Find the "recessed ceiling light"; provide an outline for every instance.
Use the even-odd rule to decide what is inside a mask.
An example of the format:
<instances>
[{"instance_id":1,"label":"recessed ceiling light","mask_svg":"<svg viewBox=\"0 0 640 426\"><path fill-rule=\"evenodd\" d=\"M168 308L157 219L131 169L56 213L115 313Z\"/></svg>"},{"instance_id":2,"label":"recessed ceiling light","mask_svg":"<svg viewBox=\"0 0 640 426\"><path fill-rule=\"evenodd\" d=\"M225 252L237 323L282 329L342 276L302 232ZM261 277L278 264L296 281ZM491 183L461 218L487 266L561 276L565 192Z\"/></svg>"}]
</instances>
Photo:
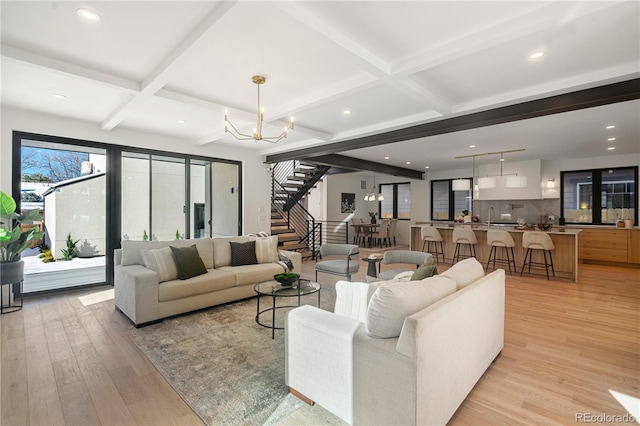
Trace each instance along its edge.
<instances>
[{"instance_id":1,"label":"recessed ceiling light","mask_svg":"<svg viewBox=\"0 0 640 426\"><path fill-rule=\"evenodd\" d=\"M385 156L384 159L387 160L390 158L389 156Z\"/></svg>"},{"instance_id":2,"label":"recessed ceiling light","mask_svg":"<svg viewBox=\"0 0 640 426\"><path fill-rule=\"evenodd\" d=\"M353 112L352 111L348 109L344 109L343 112L344 115L349 115Z\"/></svg>"},{"instance_id":3,"label":"recessed ceiling light","mask_svg":"<svg viewBox=\"0 0 640 426\"><path fill-rule=\"evenodd\" d=\"M429 169L431 167L429 166L425 166L425 169Z\"/></svg>"},{"instance_id":4,"label":"recessed ceiling light","mask_svg":"<svg viewBox=\"0 0 640 426\"><path fill-rule=\"evenodd\" d=\"M411 161L407 161L406 164L409 165L411 164Z\"/></svg>"},{"instance_id":5,"label":"recessed ceiling light","mask_svg":"<svg viewBox=\"0 0 640 426\"><path fill-rule=\"evenodd\" d=\"M90 21L96 22L100 20L100 16L95 12L91 10L83 8L81 8L77 10L77 14L83 18Z\"/></svg>"},{"instance_id":6,"label":"recessed ceiling light","mask_svg":"<svg viewBox=\"0 0 640 426\"><path fill-rule=\"evenodd\" d=\"M615 137L611 137L611 138L606 139L609 141L614 141L617 139Z\"/></svg>"},{"instance_id":7,"label":"recessed ceiling light","mask_svg":"<svg viewBox=\"0 0 640 426\"><path fill-rule=\"evenodd\" d=\"M177 123L182 124L186 124L186 120L181 120L183 119L179 120L178 119Z\"/></svg>"},{"instance_id":8,"label":"recessed ceiling light","mask_svg":"<svg viewBox=\"0 0 640 426\"><path fill-rule=\"evenodd\" d=\"M544 52L540 51L536 52L535 52L531 54L530 53L529 59L531 59L533 60L541 58L544 54Z\"/></svg>"},{"instance_id":9,"label":"recessed ceiling light","mask_svg":"<svg viewBox=\"0 0 640 426\"><path fill-rule=\"evenodd\" d=\"M474 148L477 146L473 144L468 146L470 147L468 148Z\"/></svg>"},{"instance_id":10,"label":"recessed ceiling light","mask_svg":"<svg viewBox=\"0 0 640 426\"><path fill-rule=\"evenodd\" d=\"M615 147L609 147L606 149L611 150L615 150Z\"/></svg>"},{"instance_id":11,"label":"recessed ceiling light","mask_svg":"<svg viewBox=\"0 0 640 426\"><path fill-rule=\"evenodd\" d=\"M62 94L54 93L53 92L52 97L53 97L57 99L66 99L66 96Z\"/></svg>"},{"instance_id":12,"label":"recessed ceiling light","mask_svg":"<svg viewBox=\"0 0 640 426\"><path fill-rule=\"evenodd\" d=\"M610 125L606 126L606 129L612 129L616 127L615 125Z\"/></svg>"}]
</instances>

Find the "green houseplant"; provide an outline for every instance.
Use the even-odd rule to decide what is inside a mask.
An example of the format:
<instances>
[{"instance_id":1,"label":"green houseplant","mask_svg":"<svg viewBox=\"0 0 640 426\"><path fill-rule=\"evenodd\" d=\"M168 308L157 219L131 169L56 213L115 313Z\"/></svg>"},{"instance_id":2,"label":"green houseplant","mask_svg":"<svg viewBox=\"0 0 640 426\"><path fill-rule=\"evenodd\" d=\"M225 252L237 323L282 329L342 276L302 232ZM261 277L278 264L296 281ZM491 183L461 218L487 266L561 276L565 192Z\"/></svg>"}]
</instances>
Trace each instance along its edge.
<instances>
[{"instance_id":1,"label":"green houseplant","mask_svg":"<svg viewBox=\"0 0 640 426\"><path fill-rule=\"evenodd\" d=\"M39 239L44 235L44 232L37 232L33 228L23 231L20 225L25 224L41 219L38 211L31 211L23 215L16 214L16 202L12 197L5 193L0 191L0 284L13 284L13 291L14 295L20 291L20 284L24 278L24 263L21 259L21 254L28 246L32 240Z\"/></svg>"},{"instance_id":2,"label":"green houseplant","mask_svg":"<svg viewBox=\"0 0 640 426\"><path fill-rule=\"evenodd\" d=\"M376 220L377 212L368 212L369 215L371 220L371 224L375 224L376 222Z\"/></svg>"}]
</instances>

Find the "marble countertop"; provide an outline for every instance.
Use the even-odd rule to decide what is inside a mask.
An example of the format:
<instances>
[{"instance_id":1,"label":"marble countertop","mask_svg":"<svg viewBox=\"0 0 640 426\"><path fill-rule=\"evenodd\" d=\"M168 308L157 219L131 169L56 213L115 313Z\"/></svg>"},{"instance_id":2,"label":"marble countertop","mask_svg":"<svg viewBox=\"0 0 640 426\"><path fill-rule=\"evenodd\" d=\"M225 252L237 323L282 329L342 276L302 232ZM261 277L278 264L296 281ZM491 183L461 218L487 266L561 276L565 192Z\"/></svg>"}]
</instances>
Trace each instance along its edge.
<instances>
[{"instance_id":1,"label":"marble countertop","mask_svg":"<svg viewBox=\"0 0 640 426\"><path fill-rule=\"evenodd\" d=\"M511 232L516 232L537 231L537 228L520 228L516 225L508 224L492 224L489 228L487 224L479 223L466 223L442 221L436 221L434 222L417 222L416 225L412 225L412 227L419 228L424 225L432 225L436 228L441 229L468 228L479 231L486 231L490 229L494 230L505 230ZM577 234L583 229L581 228L561 226L555 226L546 232L550 234Z\"/></svg>"}]
</instances>

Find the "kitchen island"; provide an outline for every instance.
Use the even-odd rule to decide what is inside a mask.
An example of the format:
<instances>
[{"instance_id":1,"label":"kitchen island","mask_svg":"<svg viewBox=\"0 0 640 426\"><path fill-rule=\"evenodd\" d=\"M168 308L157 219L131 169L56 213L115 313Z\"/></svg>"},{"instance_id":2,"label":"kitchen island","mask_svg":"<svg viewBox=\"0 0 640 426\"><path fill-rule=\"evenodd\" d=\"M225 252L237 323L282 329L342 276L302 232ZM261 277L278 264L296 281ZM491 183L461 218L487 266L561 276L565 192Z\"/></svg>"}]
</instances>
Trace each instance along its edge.
<instances>
[{"instance_id":1,"label":"kitchen island","mask_svg":"<svg viewBox=\"0 0 640 426\"><path fill-rule=\"evenodd\" d=\"M504 230L510 233L516 244L514 251L518 275L523 263L524 255L526 250L522 248L522 234L533 229L519 229L514 226L501 224L488 226L487 224L473 223L434 222L417 222L416 225L411 226L410 245L411 250L421 251L423 244L421 237L421 227L426 226L433 226L438 229L443 238L443 242L446 262L451 262L455 248L452 238L454 228L458 227L472 229L478 241L476 248L477 258L485 267L492 247L487 245L486 233L488 229L495 229ZM556 277L568 279L578 282L578 236L581 230L576 228L553 228L547 232L550 236L555 246L553 253L553 260ZM537 250L534 253L534 261L543 262L541 252ZM498 256L502 256L500 250Z\"/></svg>"}]
</instances>

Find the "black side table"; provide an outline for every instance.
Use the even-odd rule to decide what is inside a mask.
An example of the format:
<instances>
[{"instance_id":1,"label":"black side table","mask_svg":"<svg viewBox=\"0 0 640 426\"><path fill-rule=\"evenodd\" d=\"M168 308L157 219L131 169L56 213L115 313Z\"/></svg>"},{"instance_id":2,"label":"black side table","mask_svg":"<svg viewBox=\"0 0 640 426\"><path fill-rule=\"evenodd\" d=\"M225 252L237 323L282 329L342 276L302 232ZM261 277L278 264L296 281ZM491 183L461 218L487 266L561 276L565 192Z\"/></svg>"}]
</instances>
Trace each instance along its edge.
<instances>
[{"instance_id":1,"label":"black side table","mask_svg":"<svg viewBox=\"0 0 640 426\"><path fill-rule=\"evenodd\" d=\"M367 275L372 277L377 278L376 264L378 264L378 271L380 268L380 262L382 261L382 257L378 257L370 258L372 257L368 257L363 259L363 261L368 262L368 264Z\"/></svg>"},{"instance_id":2,"label":"black side table","mask_svg":"<svg viewBox=\"0 0 640 426\"><path fill-rule=\"evenodd\" d=\"M23 305L23 281L15 283L0 284L0 314L10 313L22 309ZM13 297L11 297L11 292L13 292Z\"/></svg>"}]
</instances>

